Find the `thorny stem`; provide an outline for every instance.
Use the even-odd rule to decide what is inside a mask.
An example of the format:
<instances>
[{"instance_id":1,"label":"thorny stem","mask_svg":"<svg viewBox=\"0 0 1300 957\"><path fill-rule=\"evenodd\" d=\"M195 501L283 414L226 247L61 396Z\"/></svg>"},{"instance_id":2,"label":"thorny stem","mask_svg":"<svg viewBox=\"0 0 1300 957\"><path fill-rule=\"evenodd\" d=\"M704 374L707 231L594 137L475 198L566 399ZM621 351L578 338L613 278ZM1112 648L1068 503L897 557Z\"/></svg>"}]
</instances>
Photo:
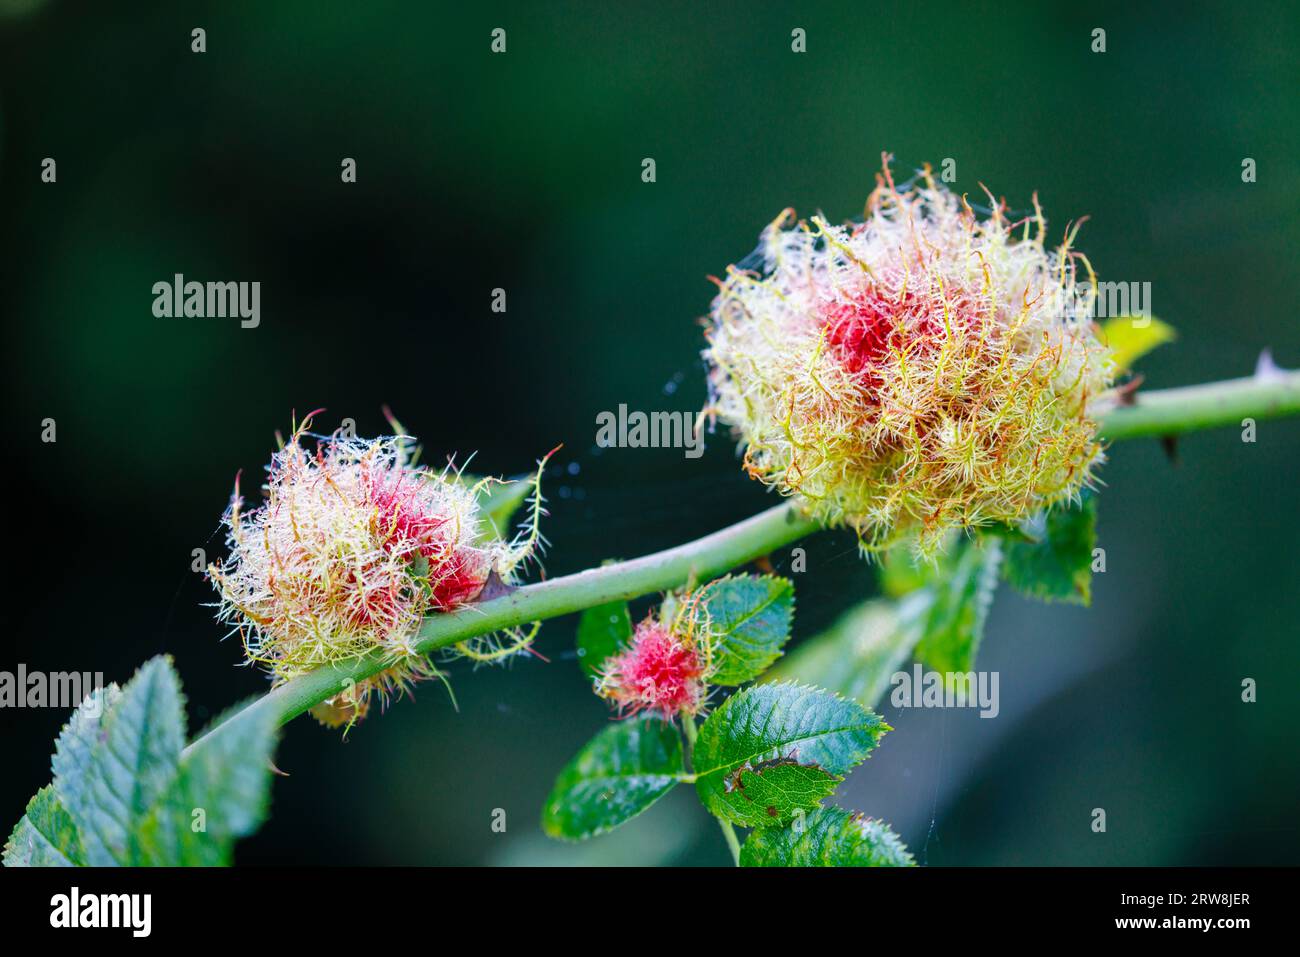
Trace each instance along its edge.
<instances>
[{"instance_id":1,"label":"thorny stem","mask_svg":"<svg viewBox=\"0 0 1300 957\"><path fill-rule=\"evenodd\" d=\"M1239 426L1244 418L1259 420L1300 414L1300 371L1279 371L1249 377L1172 389L1135 393L1133 405L1116 407L1104 414L1101 430L1104 437L1111 441L1140 437L1165 437L1218 426Z\"/></svg>"},{"instance_id":2,"label":"thorny stem","mask_svg":"<svg viewBox=\"0 0 1300 957\"><path fill-rule=\"evenodd\" d=\"M602 604L675 588L690 580L704 581L782 547L817 530L818 524L801 515L789 501L700 539L641 558L601 567L523 587L503 596L425 620L414 647L424 654L491 632L548 619ZM1101 415L1101 434L1108 440L1175 435L1216 426L1239 425L1243 418L1267 419L1300 413L1300 372L1273 372L1248 378L1136 394L1132 404L1112 406ZM235 723L255 715L270 714L281 725L390 664L379 654L371 654L295 677L272 690L191 744L187 750L200 747L210 738L227 732ZM735 854L738 847L733 829L727 839Z\"/></svg>"}]
</instances>

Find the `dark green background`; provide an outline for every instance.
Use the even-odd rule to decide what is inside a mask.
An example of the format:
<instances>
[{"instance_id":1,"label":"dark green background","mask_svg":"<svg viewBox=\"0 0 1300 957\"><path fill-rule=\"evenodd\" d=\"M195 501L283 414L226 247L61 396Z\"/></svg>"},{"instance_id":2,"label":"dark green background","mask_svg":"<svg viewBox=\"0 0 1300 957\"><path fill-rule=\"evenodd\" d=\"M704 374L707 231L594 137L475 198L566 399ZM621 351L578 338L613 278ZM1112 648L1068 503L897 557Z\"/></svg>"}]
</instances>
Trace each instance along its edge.
<instances>
[{"instance_id":1,"label":"dark green background","mask_svg":"<svg viewBox=\"0 0 1300 957\"><path fill-rule=\"evenodd\" d=\"M209 587L188 569L193 548L219 549L214 533L236 469L256 477L293 410L327 407L326 428L345 415L377 433L386 401L434 454L477 451L476 469L516 474L563 441L549 487L550 575L669 546L755 512L772 501L744 478L723 435L695 462L672 450L593 451L595 413L618 407L695 410L704 398L700 327L717 273L753 248L759 229L787 205L839 219L858 215L885 149L901 172L954 157L961 191L985 184L1020 209L1037 189L1055 230L1087 213L1080 243L1106 280L1152 282L1155 310L1183 335L1143 364L1152 387L1247 374L1264 345L1285 365L1299 365L1300 120L1296 103L1300 30L1295 4L940 4L738 5L321 3L0 3L0 301L5 319L6 631L0 669L96 670L119 682L152 653L174 654L196 722L265 686L211 619ZM1300 858L1297 662L1299 421L1261 425L1256 445L1230 430L1185 439L1175 467L1153 441L1117 446L1106 469L1099 533L1109 559L1090 610L1032 605L1003 590L992 615L981 666L1001 672L1002 716L885 709L896 730L843 790L846 803L892 821L928 863L1296 863ZM546 842L535 823L554 773L607 718L572 659L573 620L545 625L536 659L489 671L451 665L459 714L436 685L357 728L346 742L303 719L286 729L270 824L239 850L241 862L428 863L551 861L725 861L721 837L683 791L618 835L572 849ZM875 586L843 534L809 542L809 571L797 577L799 638L812 634ZM153 318L151 285L179 271L192 279L262 281L262 324ZM48 774L48 754L64 712L5 711L0 817L5 830ZM343 156L358 159L359 183L340 184ZM508 54L489 53L489 32L507 28ZM1244 676L1259 680L1258 704L1238 700ZM58 444L38 441L42 418L58 420ZM57 185L39 183L43 157L58 160ZM508 313L489 312L490 289L508 290ZM208 53L190 53L192 27L207 28ZM1108 30L1107 53L1089 52L1093 27ZM791 28L807 30L808 53L790 52ZM1241 183L1242 157L1258 161L1258 183ZM1092 808L1107 809L1108 833L1090 832ZM641 158L656 159L658 182L641 182ZM489 829L494 807L507 810L507 834Z\"/></svg>"}]
</instances>

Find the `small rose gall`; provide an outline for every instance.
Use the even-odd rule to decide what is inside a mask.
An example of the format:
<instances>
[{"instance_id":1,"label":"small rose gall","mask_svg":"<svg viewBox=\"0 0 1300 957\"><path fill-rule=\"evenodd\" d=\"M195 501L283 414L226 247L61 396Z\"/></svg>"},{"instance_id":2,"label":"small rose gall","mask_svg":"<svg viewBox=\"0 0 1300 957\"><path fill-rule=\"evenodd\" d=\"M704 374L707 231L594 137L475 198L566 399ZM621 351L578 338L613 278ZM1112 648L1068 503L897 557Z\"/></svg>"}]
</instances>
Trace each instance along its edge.
<instances>
[{"instance_id":1,"label":"small rose gall","mask_svg":"<svg viewBox=\"0 0 1300 957\"><path fill-rule=\"evenodd\" d=\"M276 685L318 667L355 658L379 650L391 664L385 670L354 685L312 711L319 720L332 726L352 723L366 714L372 693L384 700L419 680L443 677L426 656L414 652L414 641L425 615L456 609L476 600L492 575L510 583L515 566L530 553L532 542L505 544L480 513L476 492L451 465L441 471L415 466L412 440L402 435L365 440L345 435L312 436L309 415L271 460L262 504L246 511L237 486L224 518L230 555L208 569L220 597L217 617L241 636L248 661L266 667ZM492 644L493 656L525 646ZM476 646L465 644L457 650L477 657Z\"/></svg>"},{"instance_id":2,"label":"small rose gall","mask_svg":"<svg viewBox=\"0 0 1300 957\"><path fill-rule=\"evenodd\" d=\"M693 716L699 712L706 695L705 667L693 643L677 634L668 626L653 618L648 618L637 625L627 650L608 659L596 683L596 692L617 707L621 717L652 711L668 722L680 714Z\"/></svg>"}]
</instances>

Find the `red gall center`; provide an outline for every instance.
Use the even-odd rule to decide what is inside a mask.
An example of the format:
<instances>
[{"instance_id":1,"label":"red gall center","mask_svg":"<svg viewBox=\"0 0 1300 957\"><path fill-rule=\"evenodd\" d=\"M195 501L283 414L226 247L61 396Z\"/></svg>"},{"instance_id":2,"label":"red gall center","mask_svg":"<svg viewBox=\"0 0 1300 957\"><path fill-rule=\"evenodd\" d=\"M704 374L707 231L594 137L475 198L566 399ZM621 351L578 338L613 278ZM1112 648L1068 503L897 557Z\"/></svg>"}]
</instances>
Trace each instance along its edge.
<instances>
[{"instance_id":1,"label":"red gall center","mask_svg":"<svg viewBox=\"0 0 1300 957\"><path fill-rule=\"evenodd\" d=\"M386 552L395 553L401 549L412 562L419 556L427 561L430 571L430 602L432 609L440 611L450 610L473 600L481 591L487 579L489 570L486 558L480 551L460 540L465 533L451 517L428 509L420 494L420 476L375 469L366 476L376 511L376 529Z\"/></svg>"},{"instance_id":2,"label":"red gall center","mask_svg":"<svg viewBox=\"0 0 1300 957\"><path fill-rule=\"evenodd\" d=\"M666 720L681 712L694 713L700 703L703 669L696 652L662 624L648 619L637 626L630 649L610 660L607 674L609 695L624 710L633 714L647 709L660 712Z\"/></svg>"},{"instance_id":3,"label":"red gall center","mask_svg":"<svg viewBox=\"0 0 1300 957\"><path fill-rule=\"evenodd\" d=\"M865 389L872 394L883 385L880 369L892 354L909 356L938 349L945 333L945 315L950 326L969 330L979 324L982 312L978 298L963 291L951 292L944 303L905 288L899 294L883 290L880 283L869 281L848 297L825 301L819 309L829 351L851 375L860 378Z\"/></svg>"}]
</instances>

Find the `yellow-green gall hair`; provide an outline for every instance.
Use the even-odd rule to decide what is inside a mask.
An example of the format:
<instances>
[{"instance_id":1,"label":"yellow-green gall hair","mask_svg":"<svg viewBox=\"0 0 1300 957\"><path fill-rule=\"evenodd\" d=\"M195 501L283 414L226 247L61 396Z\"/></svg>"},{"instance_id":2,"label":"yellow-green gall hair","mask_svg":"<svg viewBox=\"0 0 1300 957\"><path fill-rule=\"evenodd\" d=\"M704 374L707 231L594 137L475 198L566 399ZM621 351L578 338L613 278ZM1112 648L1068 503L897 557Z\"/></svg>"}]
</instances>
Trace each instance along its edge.
<instances>
[{"instance_id":1,"label":"yellow-green gall hair","mask_svg":"<svg viewBox=\"0 0 1300 957\"><path fill-rule=\"evenodd\" d=\"M1090 408L1111 383L1112 367L1091 320L1097 285L1089 263L1071 247L1076 226L1055 249L1045 246L1046 223L1035 199L1033 214L1013 223L999 203L983 218L924 171L913 186L896 187L886 166L861 222L833 226L819 218L796 222L788 209L764 231L752 268L730 267L712 307L706 358L710 364L711 413L731 426L742 444L746 471L784 494L799 496L809 513L826 524L851 526L868 552L910 537L921 555L934 555L950 530L1019 520L1044 507L1077 497L1103 458Z\"/></svg>"}]
</instances>

